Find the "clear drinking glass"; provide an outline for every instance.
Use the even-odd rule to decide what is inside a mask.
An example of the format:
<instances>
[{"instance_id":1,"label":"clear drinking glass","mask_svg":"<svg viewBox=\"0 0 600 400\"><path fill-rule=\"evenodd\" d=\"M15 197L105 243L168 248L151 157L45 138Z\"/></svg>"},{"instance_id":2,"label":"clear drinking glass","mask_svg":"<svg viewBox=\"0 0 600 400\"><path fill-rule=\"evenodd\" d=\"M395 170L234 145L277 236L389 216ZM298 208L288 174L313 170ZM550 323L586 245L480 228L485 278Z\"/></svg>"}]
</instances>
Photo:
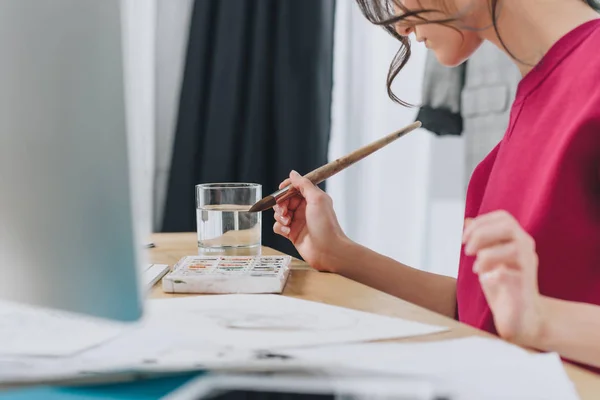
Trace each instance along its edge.
<instances>
[{"instance_id":1,"label":"clear drinking glass","mask_svg":"<svg viewBox=\"0 0 600 400\"><path fill-rule=\"evenodd\" d=\"M259 255L261 248L261 212L255 213L248 212L249 208L262 198L262 185L250 183L211 183L196 185L197 230L199 254L242 255Z\"/></svg>"}]
</instances>

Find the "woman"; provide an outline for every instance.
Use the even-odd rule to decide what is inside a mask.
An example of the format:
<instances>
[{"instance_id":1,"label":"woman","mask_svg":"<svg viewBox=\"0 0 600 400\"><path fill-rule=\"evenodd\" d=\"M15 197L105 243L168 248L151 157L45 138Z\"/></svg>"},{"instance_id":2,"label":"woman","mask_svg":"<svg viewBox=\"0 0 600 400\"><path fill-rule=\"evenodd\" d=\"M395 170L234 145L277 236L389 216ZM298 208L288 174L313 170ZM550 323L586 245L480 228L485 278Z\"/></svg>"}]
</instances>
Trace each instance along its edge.
<instances>
[{"instance_id":1,"label":"woman","mask_svg":"<svg viewBox=\"0 0 600 400\"><path fill-rule=\"evenodd\" d=\"M402 47L391 66L387 89L394 100L401 102L390 90L391 82L409 58L408 35L413 34L431 50L443 65L454 66L468 59L485 39L504 51L518 66L523 76L511 112L510 125L503 139L480 164L472 175L467 195L462 250L457 280L411 268L361 246L347 238L338 224L331 200L325 193L295 172L282 185L292 183L303 195L282 203L275 208L275 232L290 239L306 261L318 270L336 273L490 332L523 346L559 353L565 358L599 371L600 365L600 14L600 3L589 0L542 0L538 1L498 0L357 0L365 16L372 22L384 27L400 40Z\"/></svg>"}]
</instances>

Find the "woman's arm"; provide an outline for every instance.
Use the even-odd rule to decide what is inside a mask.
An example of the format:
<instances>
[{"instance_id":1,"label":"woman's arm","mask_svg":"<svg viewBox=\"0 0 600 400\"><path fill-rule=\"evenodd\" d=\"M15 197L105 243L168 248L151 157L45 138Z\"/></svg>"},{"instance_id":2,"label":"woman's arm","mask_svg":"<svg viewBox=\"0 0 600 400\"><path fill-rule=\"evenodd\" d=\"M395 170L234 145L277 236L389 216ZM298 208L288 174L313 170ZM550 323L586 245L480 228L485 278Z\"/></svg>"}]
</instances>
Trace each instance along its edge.
<instances>
[{"instance_id":1,"label":"woman's arm","mask_svg":"<svg viewBox=\"0 0 600 400\"><path fill-rule=\"evenodd\" d=\"M336 251L332 251L333 258L328 261L332 271L353 280L420 306L452 318L456 318L456 279L411 268L396 261L355 243L347 240Z\"/></svg>"},{"instance_id":2,"label":"woman's arm","mask_svg":"<svg viewBox=\"0 0 600 400\"><path fill-rule=\"evenodd\" d=\"M473 269L478 274L484 293L492 311L496 328L501 337L521 345L544 351L553 351L570 360L595 367L600 367L600 306L560 300L541 295L538 286L538 261L534 240L511 215L504 211L496 211L468 221L463 238L465 245L465 254L476 257Z\"/></svg>"},{"instance_id":3,"label":"woman's arm","mask_svg":"<svg viewBox=\"0 0 600 400\"><path fill-rule=\"evenodd\" d=\"M289 179L280 184L280 188L291 184L300 192L301 196L296 196L279 203L274 207L275 217L274 231L290 240L307 263L319 271L338 273L358 282L434 311L454 318L456 313L456 283L454 279L413 269L355 243L344 234L337 220L331 198L309 180L292 170Z\"/></svg>"},{"instance_id":4,"label":"woman's arm","mask_svg":"<svg viewBox=\"0 0 600 400\"><path fill-rule=\"evenodd\" d=\"M538 340L531 345L539 350L556 352L567 359L600 368L600 306L583 303L571 302L542 296L543 311L544 315L542 328Z\"/></svg>"}]
</instances>

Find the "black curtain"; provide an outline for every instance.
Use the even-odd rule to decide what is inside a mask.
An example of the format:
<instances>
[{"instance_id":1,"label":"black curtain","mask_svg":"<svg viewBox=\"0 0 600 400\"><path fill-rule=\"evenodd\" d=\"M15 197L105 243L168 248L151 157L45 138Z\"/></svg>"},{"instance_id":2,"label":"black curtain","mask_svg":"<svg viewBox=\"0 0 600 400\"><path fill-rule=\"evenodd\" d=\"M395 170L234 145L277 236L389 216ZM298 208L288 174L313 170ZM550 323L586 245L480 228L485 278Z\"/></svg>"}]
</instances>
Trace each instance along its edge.
<instances>
[{"instance_id":1,"label":"black curtain","mask_svg":"<svg viewBox=\"0 0 600 400\"><path fill-rule=\"evenodd\" d=\"M194 185L201 183L220 182L254 182L262 184L264 196L271 193L293 168L304 174L326 162L330 125L333 49L334 0L196 0L193 7L188 45L162 230L166 232L196 231ZM297 256L290 243L272 233L272 210L263 214L263 244Z\"/></svg>"}]
</instances>

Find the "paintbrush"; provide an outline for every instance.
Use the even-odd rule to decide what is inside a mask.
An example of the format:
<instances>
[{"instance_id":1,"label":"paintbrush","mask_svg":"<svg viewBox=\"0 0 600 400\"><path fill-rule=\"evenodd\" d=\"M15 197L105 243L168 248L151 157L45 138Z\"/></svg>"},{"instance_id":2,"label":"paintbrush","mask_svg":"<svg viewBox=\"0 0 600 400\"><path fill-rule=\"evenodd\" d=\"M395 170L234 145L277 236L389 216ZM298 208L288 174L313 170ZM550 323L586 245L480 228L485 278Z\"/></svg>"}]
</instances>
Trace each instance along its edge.
<instances>
[{"instance_id":1,"label":"paintbrush","mask_svg":"<svg viewBox=\"0 0 600 400\"><path fill-rule=\"evenodd\" d=\"M417 121L399 130L369 144L359 149L308 173L304 177L310 180L313 184L317 185L327 179L394 141L417 128L421 127L421 122ZM268 210L278 203L298 194L297 189L289 185L256 202L249 210L249 212L260 212Z\"/></svg>"}]
</instances>

